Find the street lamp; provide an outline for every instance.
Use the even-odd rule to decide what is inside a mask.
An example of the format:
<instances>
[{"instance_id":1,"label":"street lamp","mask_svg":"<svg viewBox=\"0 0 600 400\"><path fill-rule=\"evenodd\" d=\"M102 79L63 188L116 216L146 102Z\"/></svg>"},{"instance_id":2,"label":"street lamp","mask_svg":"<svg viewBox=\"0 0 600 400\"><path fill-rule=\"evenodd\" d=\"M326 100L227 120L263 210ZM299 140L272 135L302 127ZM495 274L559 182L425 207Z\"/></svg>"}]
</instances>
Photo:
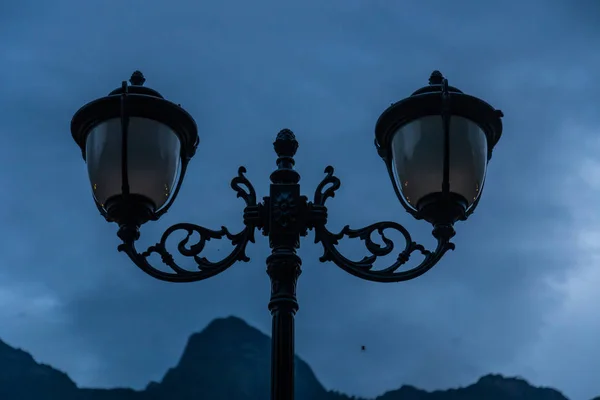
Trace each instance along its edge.
<instances>
[{"instance_id":1,"label":"street lamp","mask_svg":"<svg viewBox=\"0 0 600 400\"><path fill-rule=\"evenodd\" d=\"M501 112L483 101L451 87L439 71L432 72L428 85L414 92L410 97L393 104L380 116L375 129L375 146L386 165L396 193L401 203L412 216L432 224L437 246L432 252L413 241L408 231L397 222L379 222L360 229L345 227L338 234L327 230L327 199L332 198L341 184L330 165L325 170L326 176L316 188L312 201L300 193L300 174L293 169L298 143L292 131L285 129L279 132L274 143L278 168L271 174L270 194L260 202L242 166L230 185L244 201L243 220L246 228L234 235L225 227L215 231L189 223L177 223L166 230L158 243L139 253L135 247L140 226L149 221L156 220L169 209L176 197L185 175L187 166L199 143L196 124L191 116L180 106L165 100L158 92L142 85L146 81L140 71L135 71L129 81L106 96L86 104L72 117L71 130L86 162L95 203L106 221L118 223L119 248L143 271L154 278L171 282L190 282L203 280L223 272L238 261L249 262L245 249L249 242L254 242L257 228L267 237L272 251L265 261L271 281L271 299L268 305L272 318L271 400L294 400L294 316L297 310L296 283L301 271L301 260L296 253L302 237L310 230L315 230L315 243L321 243L324 251L320 262L331 261L347 272L363 279L380 282L399 282L416 278L431 269L447 251L453 249L454 223L466 219L475 209L481 196L487 164L502 132ZM227 238L234 247L230 254L215 263L201 256L207 240ZM395 230L405 238L405 245L392 265L380 270L373 269L375 260L392 252L395 244L384 233L386 229ZM361 239L370 254L360 260L351 260L338 251L338 241L344 237ZM177 246L178 254L194 259L198 270L190 271L177 264L166 246L167 239L178 230L188 234ZM398 271L415 251L425 256L421 263L413 269ZM156 252L170 271L166 272L151 265L147 258ZM371 237L376 231L384 245L377 244ZM200 235L198 242L190 244L192 233Z\"/></svg>"}]
</instances>

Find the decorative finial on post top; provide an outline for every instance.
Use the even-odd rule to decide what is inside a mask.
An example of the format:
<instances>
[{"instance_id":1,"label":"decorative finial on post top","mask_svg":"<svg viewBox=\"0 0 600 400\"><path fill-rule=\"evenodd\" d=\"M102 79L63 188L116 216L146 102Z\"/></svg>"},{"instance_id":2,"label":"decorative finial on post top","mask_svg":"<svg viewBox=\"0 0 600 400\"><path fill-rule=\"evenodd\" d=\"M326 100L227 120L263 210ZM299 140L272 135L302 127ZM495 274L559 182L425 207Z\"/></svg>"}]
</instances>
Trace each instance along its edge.
<instances>
[{"instance_id":1,"label":"decorative finial on post top","mask_svg":"<svg viewBox=\"0 0 600 400\"><path fill-rule=\"evenodd\" d=\"M444 78L441 72L437 70L434 70L430 76L429 81L429 85L439 85L443 83Z\"/></svg>"},{"instance_id":2,"label":"decorative finial on post top","mask_svg":"<svg viewBox=\"0 0 600 400\"><path fill-rule=\"evenodd\" d=\"M282 129L277 135L274 143L273 143L276 154L280 157L286 157L293 158L298 148L298 143L294 134L291 130L287 129Z\"/></svg>"},{"instance_id":3,"label":"decorative finial on post top","mask_svg":"<svg viewBox=\"0 0 600 400\"><path fill-rule=\"evenodd\" d=\"M295 162L293 158L298 148L298 143L293 132L288 129L282 129L277 135L273 145L278 158L276 162L278 168L271 175L271 179L272 183L280 183L293 184L297 183L300 179L298 172L294 170Z\"/></svg>"},{"instance_id":4,"label":"decorative finial on post top","mask_svg":"<svg viewBox=\"0 0 600 400\"><path fill-rule=\"evenodd\" d=\"M129 81L132 85L142 86L146 80L143 75L141 71L137 70L133 72Z\"/></svg>"}]
</instances>

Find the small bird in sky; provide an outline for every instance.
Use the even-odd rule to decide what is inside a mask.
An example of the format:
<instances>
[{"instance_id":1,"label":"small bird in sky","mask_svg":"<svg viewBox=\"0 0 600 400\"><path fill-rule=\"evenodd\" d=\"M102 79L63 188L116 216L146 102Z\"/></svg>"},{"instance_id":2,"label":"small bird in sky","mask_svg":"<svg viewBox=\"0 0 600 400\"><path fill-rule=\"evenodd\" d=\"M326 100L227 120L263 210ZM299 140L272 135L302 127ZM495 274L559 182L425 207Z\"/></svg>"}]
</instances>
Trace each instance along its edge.
<instances>
[{"instance_id":1,"label":"small bird in sky","mask_svg":"<svg viewBox=\"0 0 600 400\"><path fill-rule=\"evenodd\" d=\"M363 345L362 347L361 345L361 351L365 351L366 349L367 348Z\"/></svg>"}]
</instances>

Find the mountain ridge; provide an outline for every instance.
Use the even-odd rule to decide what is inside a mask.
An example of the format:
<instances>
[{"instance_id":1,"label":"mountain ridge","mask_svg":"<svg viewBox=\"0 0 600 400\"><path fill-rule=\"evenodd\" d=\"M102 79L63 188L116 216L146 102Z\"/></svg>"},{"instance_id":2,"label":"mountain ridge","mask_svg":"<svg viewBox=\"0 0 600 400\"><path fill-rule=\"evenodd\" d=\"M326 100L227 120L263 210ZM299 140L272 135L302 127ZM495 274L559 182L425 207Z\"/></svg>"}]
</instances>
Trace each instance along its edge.
<instances>
[{"instance_id":1,"label":"mountain ridge","mask_svg":"<svg viewBox=\"0 0 600 400\"><path fill-rule=\"evenodd\" d=\"M271 338L236 316L213 319L202 331L190 335L181 356L176 365L167 370L160 382L151 382L142 390L123 388L107 389L81 388L65 373L45 364L36 362L32 356L24 350L12 347L0 340L0 400L199 400L264 400L269 394ZM305 361L296 355L296 400L508 400L569 400L555 388L535 387L520 377L507 377L497 374L487 374L469 386L444 390L426 391L410 385L405 385L369 399L348 395L325 388ZM598 396L591 400L600 400Z\"/></svg>"}]
</instances>

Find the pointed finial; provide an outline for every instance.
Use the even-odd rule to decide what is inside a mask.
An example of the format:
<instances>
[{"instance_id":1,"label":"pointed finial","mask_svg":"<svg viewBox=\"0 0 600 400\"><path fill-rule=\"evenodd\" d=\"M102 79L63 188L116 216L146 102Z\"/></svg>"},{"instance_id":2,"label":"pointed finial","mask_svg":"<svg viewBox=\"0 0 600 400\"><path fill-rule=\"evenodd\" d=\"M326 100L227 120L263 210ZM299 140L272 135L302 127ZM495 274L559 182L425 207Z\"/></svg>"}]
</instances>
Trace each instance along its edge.
<instances>
[{"instance_id":1,"label":"pointed finial","mask_svg":"<svg viewBox=\"0 0 600 400\"><path fill-rule=\"evenodd\" d=\"M135 85L139 86L143 85L146 80L144 77L144 76L141 71L137 70L133 72L129 81L132 84L130 85Z\"/></svg>"},{"instance_id":2,"label":"pointed finial","mask_svg":"<svg viewBox=\"0 0 600 400\"><path fill-rule=\"evenodd\" d=\"M443 83L444 78L441 72L437 70L436 70L434 71L433 71L429 79L429 85L439 85Z\"/></svg>"},{"instance_id":3,"label":"pointed finial","mask_svg":"<svg viewBox=\"0 0 600 400\"><path fill-rule=\"evenodd\" d=\"M277 135L276 140L289 140L291 141L296 140L294 133L289 129L285 128L285 129L280 130Z\"/></svg>"},{"instance_id":4,"label":"pointed finial","mask_svg":"<svg viewBox=\"0 0 600 400\"><path fill-rule=\"evenodd\" d=\"M277 135L274 143L275 150L278 157L293 157L298 149L298 143L294 134L291 130L287 129L282 129Z\"/></svg>"}]
</instances>

